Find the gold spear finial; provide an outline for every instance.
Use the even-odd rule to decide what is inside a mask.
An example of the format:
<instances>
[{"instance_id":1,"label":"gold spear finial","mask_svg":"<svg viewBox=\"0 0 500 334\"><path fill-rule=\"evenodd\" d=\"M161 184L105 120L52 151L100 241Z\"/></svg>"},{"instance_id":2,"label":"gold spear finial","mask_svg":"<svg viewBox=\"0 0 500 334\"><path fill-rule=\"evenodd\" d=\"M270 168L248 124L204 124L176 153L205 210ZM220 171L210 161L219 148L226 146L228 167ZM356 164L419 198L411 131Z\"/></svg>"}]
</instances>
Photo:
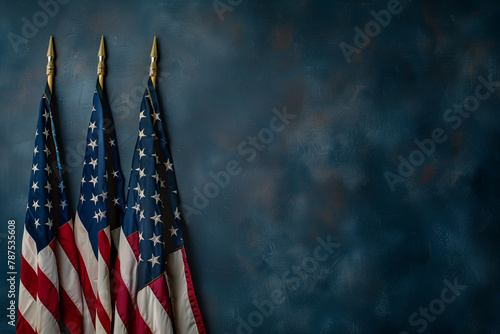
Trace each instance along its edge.
<instances>
[{"instance_id":1,"label":"gold spear finial","mask_svg":"<svg viewBox=\"0 0 500 334\"><path fill-rule=\"evenodd\" d=\"M53 77L55 72L54 63L55 55L53 42L53 38L51 35L50 39L47 54L48 61L46 69L47 79L48 85L51 92L52 92L53 81Z\"/></svg>"},{"instance_id":2,"label":"gold spear finial","mask_svg":"<svg viewBox=\"0 0 500 334\"><path fill-rule=\"evenodd\" d=\"M103 83L105 68L104 59L106 55L105 53L104 38L102 35L101 39L101 42L98 54L99 61L97 69L97 73L99 77L99 82L101 86L101 88L104 88Z\"/></svg>"},{"instance_id":3,"label":"gold spear finial","mask_svg":"<svg viewBox=\"0 0 500 334\"><path fill-rule=\"evenodd\" d=\"M150 76L154 86L156 85L157 67L157 61L158 55L156 37L155 35L154 39L151 54L150 53L151 61L149 73Z\"/></svg>"}]
</instances>

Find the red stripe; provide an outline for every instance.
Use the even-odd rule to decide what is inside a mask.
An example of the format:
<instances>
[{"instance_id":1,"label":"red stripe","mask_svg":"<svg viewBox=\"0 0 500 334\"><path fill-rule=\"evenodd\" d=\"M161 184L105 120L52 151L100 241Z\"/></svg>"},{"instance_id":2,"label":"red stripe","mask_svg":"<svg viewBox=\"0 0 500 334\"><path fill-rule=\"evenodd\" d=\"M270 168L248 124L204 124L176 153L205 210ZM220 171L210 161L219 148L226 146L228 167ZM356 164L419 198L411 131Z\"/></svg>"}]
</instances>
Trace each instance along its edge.
<instances>
[{"instance_id":1,"label":"red stripe","mask_svg":"<svg viewBox=\"0 0 500 334\"><path fill-rule=\"evenodd\" d=\"M82 317L81 312L71 299L64 289L60 288L60 293L61 303L63 306L61 310L61 316L64 323L69 330L73 334L78 334L82 333Z\"/></svg>"},{"instance_id":2,"label":"red stripe","mask_svg":"<svg viewBox=\"0 0 500 334\"><path fill-rule=\"evenodd\" d=\"M103 259L106 264L109 273L110 259L110 243L108 238L104 230L101 230L98 234L98 240L99 254ZM97 297L96 312L101 324L107 333L111 333L111 320L108 314L102 304L99 296L99 292L97 291L98 296ZM98 286L102 283L98 281L97 286ZM97 260L100 261L100 259Z\"/></svg>"},{"instance_id":3,"label":"red stripe","mask_svg":"<svg viewBox=\"0 0 500 334\"><path fill-rule=\"evenodd\" d=\"M198 329L199 334L205 334L206 332L202 318L201 314L195 294L191 276L188 263L186 259L184 247L181 248L183 261L184 262L185 274L187 285L189 299L191 306L196 322Z\"/></svg>"},{"instance_id":4,"label":"red stripe","mask_svg":"<svg viewBox=\"0 0 500 334\"><path fill-rule=\"evenodd\" d=\"M96 309L97 315L102 326L106 332L106 333L110 333L111 331L111 321L100 300L99 295L97 299Z\"/></svg>"},{"instance_id":5,"label":"red stripe","mask_svg":"<svg viewBox=\"0 0 500 334\"><path fill-rule=\"evenodd\" d=\"M77 256L74 236L72 226L68 223L62 225L58 230L58 234L57 239L61 247L64 251L75 269L78 273L78 261Z\"/></svg>"},{"instance_id":6,"label":"red stripe","mask_svg":"<svg viewBox=\"0 0 500 334\"><path fill-rule=\"evenodd\" d=\"M39 267L38 272L38 283L41 288L39 289L38 294L38 298L43 305L47 308L49 312L53 315L57 322L59 322L59 294L56 288L53 283L43 272Z\"/></svg>"},{"instance_id":7,"label":"red stripe","mask_svg":"<svg viewBox=\"0 0 500 334\"><path fill-rule=\"evenodd\" d=\"M37 274L26 260L24 256L22 256L21 259L21 275L20 279L25 288L36 301L36 297L37 299L38 281Z\"/></svg>"},{"instance_id":8,"label":"red stripe","mask_svg":"<svg viewBox=\"0 0 500 334\"><path fill-rule=\"evenodd\" d=\"M137 334L153 334L149 327L146 323L138 311L137 314ZM146 289L149 287L145 287Z\"/></svg>"},{"instance_id":9,"label":"red stripe","mask_svg":"<svg viewBox=\"0 0 500 334\"><path fill-rule=\"evenodd\" d=\"M170 303L168 287L166 280L166 277L163 275L162 277L156 280L152 283L149 286L154 294L169 316L171 320L172 318L172 311Z\"/></svg>"},{"instance_id":10,"label":"red stripe","mask_svg":"<svg viewBox=\"0 0 500 334\"><path fill-rule=\"evenodd\" d=\"M120 267L120 261L118 257L115 264L115 269L114 274L116 285L115 284L116 302L116 310L124 325L128 330L130 334L135 333L136 323L136 312L130 293L125 284L121 276Z\"/></svg>"},{"instance_id":11,"label":"red stripe","mask_svg":"<svg viewBox=\"0 0 500 334\"><path fill-rule=\"evenodd\" d=\"M22 312L18 311L18 318L16 330L16 333L22 334L26 334L37 333L25 319L21 313Z\"/></svg>"},{"instance_id":12,"label":"red stripe","mask_svg":"<svg viewBox=\"0 0 500 334\"><path fill-rule=\"evenodd\" d=\"M96 298L93 291L89 277L88 272L82 257L79 249L77 249L78 260L80 264L79 268L80 270L79 275L84 298L85 298L88 307L92 322L95 328L95 318ZM91 251L93 250L88 250Z\"/></svg>"},{"instance_id":13,"label":"red stripe","mask_svg":"<svg viewBox=\"0 0 500 334\"><path fill-rule=\"evenodd\" d=\"M139 251L138 232L135 232L130 235L127 238L129 245L136 257L136 261L138 261L140 252Z\"/></svg>"},{"instance_id":14,"label":"red stripe","mask_svg":"<svg viewBox=\"0 0 500 334\"><path fill-rule=\"evenodd\" d=\"M101 256L104 260L107 265L109 271L110 261L110 244L109 239L105 232L105 230L101 230L98 234L98 244L99 252Z\"/></svg>"}]
</instances>

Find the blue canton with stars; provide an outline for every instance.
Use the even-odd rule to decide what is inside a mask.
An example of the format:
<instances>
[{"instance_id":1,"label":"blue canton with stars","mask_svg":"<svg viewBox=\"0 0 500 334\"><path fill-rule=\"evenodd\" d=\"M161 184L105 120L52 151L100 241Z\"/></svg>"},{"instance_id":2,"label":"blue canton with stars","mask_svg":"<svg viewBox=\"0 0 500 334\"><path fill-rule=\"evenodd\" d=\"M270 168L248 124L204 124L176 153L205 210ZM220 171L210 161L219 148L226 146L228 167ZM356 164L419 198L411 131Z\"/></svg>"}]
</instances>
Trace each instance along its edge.
<instances>
[{"instance_id":1,"label":"blue canton with stars","mask_svg":"<svg viewBox=\"0 0 500 334\"><path fill-rule=\"evenodd\" d=\"M40 103L39 116L35 137L35 146L33 152L33 159L25 225L28 232L35 241L37 246L37 250L40 251L46 247L56 236L58 228L70 220L70 213L65 192L65 187L62 176L62 167L60 162L53 119L53 113L52 96L47 85L45 91Z\"/></svg>"},{"instance_id":2,"label":"blue canton with stars","mask_svg":"<svg viewBox=\"0 0 500 334\"><path fill-rule=\"evenodd\" d=\"M109 225L112 231L121 225L124 211L123 178L120 167L114 124L110 109L98 80L93 98L93 105L91 117L88 129L86 152L81 183L80 198L77 211L80 219L88 232L94 254L98 259L98 232L105 228Z\"/></svg>"},{"instance_id":3,"label":"blue canton with stars","mask_svg":"<svg viewBox=\"0 0 500 334\"><path fill-rule=\"evenodd\" d=\"M139 124L139 131L133 161L127 201L127 207L123 227L125 235L129 236L137 231L139 240L138 289L142 288L164 274L166 257L170 253L184 245L180 225L181 217L173 165L163 128L156 92L150 79L142 100Z\"/></svg>"}]
</instances>

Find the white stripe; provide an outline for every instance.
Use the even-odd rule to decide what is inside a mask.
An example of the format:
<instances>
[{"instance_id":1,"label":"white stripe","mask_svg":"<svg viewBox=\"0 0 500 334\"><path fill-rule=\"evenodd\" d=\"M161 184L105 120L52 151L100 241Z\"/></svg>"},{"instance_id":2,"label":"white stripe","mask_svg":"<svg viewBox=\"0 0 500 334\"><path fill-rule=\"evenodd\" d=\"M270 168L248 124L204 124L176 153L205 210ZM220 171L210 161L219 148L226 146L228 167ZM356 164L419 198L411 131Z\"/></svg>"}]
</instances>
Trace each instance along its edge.
<instances>
[{"instance_id":1,"label":"white stripe","mask_svg":"<svg viewBox=\"0 0 500 334\"><path fill-rule=\"evenodd\" d=\"M99 255L98 262L98 276L97 287L99 299L111 322L112 307L111 303L110 284L110 278L108 266L104 259L99 250L98 255ZM103 327L96 312L96 333L106 333L106 331ZM109 242L111 242L110 237L110 227L108 226L103 230Z\"/></svg>"},{"instance_id":2,"label":"white stripe","mask_svg":"<svg viewBox=\"0 0 500 334\"><path fill-rule=\"evenodd\" d=\"M97 277L93 277L97 272L97 261L95 257L89 237L88 232L82 223L77 212L75 216L74 233L76 247L84 263L87 274L87 277L90 283L94 297L96 294L96 283ZM94 324L92 320L92 316L90 313L83 289L81 289L81 294L84 301L84 305L82 309L83 323L82 333L86 334L91 334L95 333ZM83 269L80 274L83 274Z\"/></svg>"},{"instance_id":3,"label":"white stripe","mask_svg":"<svg viewBox=\"0 0 500 334\"><path fill-rule=\"evenodd\" d=\"M47 246L41 250L38 254L38 267L52 283L56 288L59 292L59 282L56 256L50 246ZM39 289L43 289L43 287L39 287Z\"/></svg>"},{"instance_id":4,"label":"white stripe","mask_svg":"<svg viewBox=\"0 0 500 334\"><path fill-rule=\"evenodd\" d=\"M29 324L34 330L36 330L37 316L37 302L28 291L20 281L19 292L19 304L18 308L23 317Z\"/></svg>"},{"instance_id":5,"label":"white stripe","mask_svg":"<svg viewBox=\"0 0 500 334\"><path fill-rule=\"evenodd\" d=\"M114 325L113 332L115 334L124 334L128 333L127 329L126 329L125 325L120 317L115 313Z\"/></svg>"},{"instance_id":6,"label":"white stripe","mask_svg":"<svg viewBox=\"0 0 500 334\"><path fill-rule=\"evenodd\" d=\"M40 300L38 300L38 311L37 334L53 334L60 333L60 329L58 324L55 318Z\"/></svg>"},{"instance_id":7,"label":"white stripe","mask_svg":"<svg viewBox=\"0 0 500 334\"><path fill-rule=\"evenodd\" d=\"M167 270L168 280L172 302L175 324L178 333L187 334L199 334L198 329L189 299L184 263L182 255L182 248L174 252L169 254L167 258Z\"/></svg>"},{"instance_id":8,"label":"white stripe","mask_svg":"<svg viewBox=\"0 0 500 334\"><path fill-rule=\"evenodd\" d=\"M73 265L65 251L62 247L59 242L56 242L56 250L58 263L58 267L61 287L62 287L79 310L82 312L83 306L82 299L82 295L78 273L76 269ZM67 224L73 225L71 219Z\"/></svg>"},{"instance_id":9,"label":"white stripe","mask_svg":"<svg viewBox=\"0 0 500 334\"><path fill-rule=\"evenodd\" d=\"M95 256L90 240L88 233L85 227L81 221L77 211L75 218L74 233L76 246L78 250L86 268L87 273L93 292L94 296L96 296L97 287L96 286L98 278L97 276L98 270L98 262Z\"/></svg>"},{"instance_id":10,"label":"white stripe","mask_svg":"<svg viewBox=\"0 0 500 334\"><path fill-rule=\"evenodd\" d=\"M161 304L149 286L146 286L138 292L137 299L138 311L143 319L150 329L152 333L162 333L166 334L173 333L172 323L170 318ZM166 279L164 277L159 279Z\"/></svg>"},{"instance_id":11,"label":"white stripe","mask_svg":"<svg viewBox=\"0 0 500 334\"><path fill-rule=\"evenodd\" d=\"M88 306L85 298L83 298L82 299L83 306L82 311L82 333L87 334L91 334L95 332L95 331L92 319L88 310ZM83 297L83 293L82 292L82 297Z\"/></svg>"},{"instance_id":12,"label":"white stripe","mask_svg":"<svg viewBox=\"0 0 500 334\"><path fill-rule=\"evenodd\" d=\"M38 262L37 255L37 250L36 243L27 230L25 226L24 229L22 243L22 254L26 261L31 267L36 274L37 272L37 267L38 269L37 260Z\"/></svg>"},{"instance_id":13,"label":"white stripe","mask_svg":"<svg viewBox=\"0 0 500 334\"><path fill-rule=\"evenodd\" d=\"M129 292L131 296L134 307L136 307L137 280L137 261L134 253L122 229L120 229L120 244L118 254L120 262L120 271L122 279Z\"/></svg>"}]
</instances>

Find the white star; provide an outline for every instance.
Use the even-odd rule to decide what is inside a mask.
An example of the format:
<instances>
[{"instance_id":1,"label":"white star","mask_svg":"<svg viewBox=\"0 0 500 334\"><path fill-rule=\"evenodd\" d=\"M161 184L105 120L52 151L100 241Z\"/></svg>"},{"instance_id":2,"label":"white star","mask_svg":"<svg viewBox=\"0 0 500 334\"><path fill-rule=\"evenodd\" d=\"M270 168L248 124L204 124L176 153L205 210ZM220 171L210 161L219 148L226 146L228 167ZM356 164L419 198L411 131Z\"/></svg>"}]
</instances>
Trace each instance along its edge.
<instances>
[{"instance_id":1,"label":"white star","mask_svg":"<svg viewBox=\"0 0 500 334\"><path fill-rule=\"evenodd\" d=\"M160 180L160 186L161 188L165 188L165 181L164 180Z\"/></svg>"},{"instance_id":2,"label":"white star","mask_svg":"<svg viewBox=\"0 0 500 334\"><path fill-rule=\"evenodd\" d=\"M85 180L85 178L83 175L81 182L82 186L86 181Z\"/></svg>"},{"instance_id":3,"label":"white star","mask_svg":"<svg viewBox=\"0 0 500 334\"><path fill-rule=\"evenodd\" d=\"M99 159L95 159L95 161L92 157L91 159L92 160L88 163L93 166L93 171L97 165L98 162L96 161Z\"/></svg>"},{"instance_id":4,"label":"white star","mask_svg":"<svg viewBox=\"0 0 500 334\"><path fill-rule=\"evenodd\" d=\"M158 239L162 236L160 235L156 236L154 232L153 235L153 237L147 240L153 241L154 244L153 247L156 246L157 243L161 243L162 242Z\"/></svg>"},{"instance_id":5,"label":"white star","mask_svg":"<svg viewBox=\"0 0 500 334\"><path fill-rule=\"evenodd\" d=\"M141 129L139 132L138 137L139 135L139 140L143 139L141 138L146 136L144 133L144 129Z\"/></svg>"},{"instance_id":6,"label":"white star","mask_svg":"<svg viewBox=\"0 0 500 334\"><path fill-rule=\"evenodd\" d=\"M38 135L38 129L36 129L35 135L35 139Z\"/></svg>"},{"instance_id":7,"label":"white star","mask_svg":"<svg viewBox=\"0 0 500 334\"><path fill-rule=\"evenodd\" d=\"M49 148L45 145L44 152L46 155L47 156L49 156L51 152Z\"/></svg>"},{"instance_id":8,"label":"white star","mask_svg":"<svg viewBox=\"0 0 500 334\"><path fill-rule=\"evenodd\" d=\"M172 168L173 164L169 161L169 159L166 160L168 161L164 163L167 170L167 171L169 170L173 170Z\"/></svg>"},{"instance_id":9,"label":"white star","mask_svg":"<svg viewBox=\"0 0 500 334\"><path fill-rule=\"evenodd\" d=\"M42 116L46 118L46 122L50 116L49 112L46 110L45 111L45 112Z\"/></svg>"},{"instance_id":10,"label":"white star","mask_svg":"<svg viewBox=\"0 0 500 334\"><path fill-rule=\"evenodd\" d=\"M93 217L95 220L96 218L97 223L99 223L99 215L96 211L95 214Z\"/></svg>"},{"instance_id":11,"label":"white star","mask_svg":"<svg viewBox=\"0 0 500 334\"><path fill-rule=\"evenodd\" d=\"M137 212L135 213L139 212L140 208L139 203L137 203L131 208L133 209Z\"/></svg>"},{"instance_id":12,"label":"white star","mask_svg":"<svg viewBox=\"0 0 500 334\"><path fill-rule=\"evenodd\" d=\"M94 194L92 194L91 202L92 200L95 204L96 205L98 200L98 196Z\"/></svg>"},{"instance_id":13,"label":"white star","mask_svg":"<svg viewBox=\"0 0 500 334\"><path fill-rule=\"evenodd\" d=\"M141 149L137 149L139 152L139 159L140 159L145 156L147 155L144 153L145 148L144 150L144 147L141 151Z\"/></svg>"},{"instance_id":14,"label":"white star","mask_svg":"<svg viewBox=\"0 0 500 334\"><path fill-rule=\"evenodd\" d=\"M91 131L91 133L93 133L94 129L96 129L97 128L95 124L95 122L91 122L93 123L90 123L89 128L93 129Z\"/></svg>"},{"instance_id":15,"label":"white star","mask_svg":"<svg viewBox=\"0 0 500 334\"><path fill-rule=\"evenodd\" d=\"M101 211L100 207L99 210L99 214L98 214L101 220L105 218L106 218L106 211Z\"/></svg>"},{"instance_id":16,"label":"white star","mask_svg":"<svg viewBox=\"0 0 500 334\"><path fill-rule=\"evenodd\" d=\"M140 252L139 255L139 262L145 261L142 259L142 255Z\"/></svg>"},{"instance_id":17,"label":"white star","mask_svg":"<svg viewBox=\"0 0 500 334\"><path fill-rule=\"evenodd\" d=\"M32 184L33 191L35 191L40 187L37 186L38 182L33 181L33 186Z\"/></svg>"},{"instance_id":18,"label":"white star","mask_svg":"<svg viewBox=\"0 0 500 334\"><path fill-rule=\"evenodd\" d=\"M32 205L34 209L35 213L36 211L36 209L41 206L38 204L38 199L37 201L33 200L33 205Z\"/></svg>"},{"instance_id":19,"label":"white star","mask_svg":"<svg viewBox=\"0 0 500 334\"><path fill-rule=\"evenodd\" d=\"M140 221L143 219L145 219L144 212L144 210L141 210L140 213L139 217Z\"/></svg>"},{"instance_id":20,"label":"white star","mask_svg":"<svg viewBox=\"0 0 500 334\"><path fill-rule=\"evenodd\" d=\"M109 143L111 147L114 146L115 146L115 140L114 139L110 139L109 142Z\"/></svg>"},{"instance_id":21,"label":"white star","mask_svg":"<svg viewBox=\"0 0 500 334\"><path fill-rule=\"evenodd\" d=\"M61 201L60 206L62 207L63 211L67 205L66 203L66 199L65 201Z\"/></svg>"},{"instance_id":22,"label":"white star","mask_svg":"<svg viewBox=\"0 0 500 334\"><path fill-rule=\"evenodd\" d=\"M63 184L63 181L61 181L58 186L61 190L61 193L65 187Z\"/></svg>"},{"instance_id":23,"label":"white star","mask_svg":"<svg viewBox=\"0 0 500 334\"><path fill-rule=\"evenodd\" d=\"M37 148L39 146L35 146L33 153L34 153L34 155L35 157L38 152L39 152Z\"/></svg>"},{"instance_id":24,"label":"white star","mask_svg":"<svg viewBox=\"0 0 500 334\"><path fill-rule=\"evenodd\" d=\"M90 143L86 146L90 146L92 147L92 151L94 151L94 149L97 145L96 140L97 142L97 139L95 140L90 139Z\"/></svg>"},{"instance_id":25,"label":"white star","mask_svg":"<svg viewBox=\"0 0 500 334\"><path fill-rule=\"evenodd\" d=\"M38 164L34 164L32 168L32 171L35 172L39 170L37 167Z\"/></svg>"},{"instance_id":26,"label":"white star","mask_svg":"<svg viewBox=\"0 0 500 334\"><path fill-rule=\"evenodd\" d=\"M49 217L48 220L45 224L45 225L49 226L49 230L51 230L52 225L53 227L53 222Z\"/></svg>"},{"instance_id":27,"label":"white star","mask_svg":"<svg viewBox=\"0 0 500 334\"><path fill-rule=\"evenodd\" d=\"M46 206L47 207L49 211L53 208L52 205L51 201L47 199L47 203L43 206Z\"/></svg>"},{"instance_id":28,"label":"white star","mask_svg":"<svg viewBox=\"0 0 500 334\"><path fill-rule=\"evenodd\" d=\"M118 171L113 170L112 172L113 178L117 178L118 176Z\"/></svg>"},{"instance_id":29,"label":"white star","mask_svg":"<svg viewBox=\"0 0 500 334\"><path fill-rule=\"evenodd\" d=\"M96 111L95 106L96 105L93 105L92 110L92 111Z\"/></svg>"},{"instance_id":30,"label":"white star","mask_svg":"<svg viewBox=\"0 0 500 334\"><path fill-rule=\"evenodd\" d=\"M145 197L144 193L144 189L143 189L139 191L138 194L139 198L141 199Z\"/></svg>"},{"instance_id":31,"label":"white star","mask_svg":"<svg viewBox=\"0 0 500 334\"><path fill-rule=\"evenodd\" d=\"M83 193L80 197L80 200L82 204L85 200Z\"/></svg>"},{"instance_id":32,"label":"white star","mask_svg":"<svg viewBox=\"0 0 500 334\"><path fill-rule=\"evenodd\" d=\"M152 220L154 220L155 224L155 227L157 223L161 221L161 215L160 215L155 212L155 215L149 218Z\"/></svg>"},{"instance_id":33,"label":"white star","mask_svg":"<svg viewBox=\"0 0 500 334\"><path fill-rule=\"evenodd\" d=\"M159 264L158 260L159 256L157 256L155 257L153 253L151 259L147 260L152 263L152 267L154 267L155 264Z\"/></svg>"},{"instance_id":34,"label":"white star","mask_svg":"<svg viewBox=\"0 0 500 334\"><path fill-rule=\"evenodd\" d=\"M105 190L103 189L101 194L98 196L101 196L104 202L105 199L107 199L107 192L103 191Z\"/></svg>"},{"instance_id":35,"label":"white star","mask_svg":"<svg viewBox=\"0 0 500 334\"><path fill-rule=\"evenodd\" d=\"M87 182L89 182L92 183L95 188L96 183L98 182L97 177L91 176L91 180Z\"/></svg>"},{"instance_id":36,"label":"white star","mask_svg":"<svg viewBox=\"0 0 500 334\"><path fill-rule=\"evenodd\" d=\"M144 240L143 236L143 232L139 232L139 242Z\"/></svg>"},{"instance_id":37,"label":"white star","mask_svg":"<svg viewBox=\"0 0 500 334\"><path fill-rule=\"evenodd\" d=\"M178 207L176 207L176 209L174 213L175 219L179 219L180 221L180 213L178 209Z\"/></svg>"},{"instance_id":38,"label":"white star","mask_svg":"<svg viewBox=\"0 0 500 334\"><path fill-rule=\"evenodd\" d=\"M159 162L159 157L156 153L156 152L152 154L152 157L156 157L155 158L157 165Z\"/></svg>"},{"instance_id":39,"label":"white star","mask_svg":"<svg viewBox=\"0 0 500 334\"><path fill-rule=\"evenodd\" d=\"M46 165L44 169L47 173L47 175L50 175L52 171L51 171L50 167L46 162Z\"/></svg>"},{"instance_id":40,"label":"white star","mask_svg":"<svg viewBox=\"0 0 500 334\"><path fill-rule=\"evenodd\" d=\"M42 225L39 223L39 219L35 219L35 220L34 224L37 229L38 227L38 226Z\"/></svg>"},{"instance_id":41,"label":"white star","mask_svg":"<svg viewBox=\"0 0 500 334\"><path fill-rule=\"evenodd\" d=\"M178 228L174 228L173 226L173 224L169 230L171 234L171 238L174 234L175 235L177 236L177 232Z\"/></svg>"},{"instance_id":42,"label":"white star","mask_svg":"<svg viewBox=\"0 0 500 334\"><path fill-rule=\"evenodd\" d=\"M158 204L158 202L161 202L160 195L161 194L157 193L156 189L155 191L155 195L151 196L151 198L155 199L156 203L154 204Z\"/></svg>"},{"instance_id":43,"label":"white star","mask_svg":"<svg viewBox=\"0 0 500 334\"><path fill-rule=\"evenodd\" d=\"M140 113L140 121L142 118L146 118L146 116L144 114L145 110L142 110Z\"/></svg>"},{"instance_id":44,"label":"white star","mask_svg":"<svg viewBox=\"0 0 500 334\"><path fill-rule=\"evenodd\" d=\"M136 188L132 188L135 190L139 192L141 191L140 185L138 181Z\"/></svg>"},{"instance_id":45,"label":"white star","mask_svg":"<svg viewBox=\"0 0 500 334\"><path fill-rule=\"evenodd\" d=\"M108 180L108 176L109 178L108 173L106 170L106 173L102 176L107 180Z\"/></svg>"},{"instance_id":46,"label":"white star","mask_svg":"<svg viewBox=\"0 0 500 334\"><path fill-rule=\"evenodd\" d=\"M119 205L119 198L114 198L113 201L114 205Z\"/></svg>"},{"instance_id":47,"label":"white star","mask_svg":"<svg viewBox=\"0 0 500 334\"><path fill-rule=\"evenodd\" d=\"M49 133L48 128L44 128L43 135L45 135L46 139L48 139L49 135Z\"/></svg>"},{"instance_id":48,"label":"white star","mask_svg":"<svg viewBox=\"0 0 500 334\"><path fill-rule=\"evenodd\" d=\"M46 186L43 187L48 190L47 191L49 194L51 190L52 190L51 185L49 182L48 180Z\"/></svg>"},{"instance_id":49,"label":"white star","mask_svg":"<svg viewBox=\"0 0 500 334\"><path fill-rule=\"evenodd\" d=\"M156 180L156 183L158 183L160 179L160 177L158 173L156 171L154 175L151 176Z\"/></svg>"},{"instance_id":50,"label":"white star","mask_svg":"<svg viewBox=\"0 0 500 334\"><path fill-rule=\"evenodd\" d=\"M141 169L139 168L134 169L139 172L139 179L146 176L145 171L144 173L145 169L146 168Z\"/></svg>"}]
</instances>

